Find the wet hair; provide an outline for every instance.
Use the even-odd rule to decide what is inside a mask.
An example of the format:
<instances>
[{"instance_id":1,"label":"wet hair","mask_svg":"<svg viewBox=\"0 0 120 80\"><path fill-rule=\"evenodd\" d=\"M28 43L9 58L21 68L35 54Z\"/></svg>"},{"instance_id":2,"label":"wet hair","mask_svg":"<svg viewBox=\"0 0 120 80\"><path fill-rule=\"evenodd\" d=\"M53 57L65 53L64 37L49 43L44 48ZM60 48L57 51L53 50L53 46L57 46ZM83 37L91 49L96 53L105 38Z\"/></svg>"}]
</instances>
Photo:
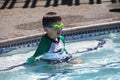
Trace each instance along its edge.
<instances>
[{"instance_id":1,"label":"wet hair","mask_svg":"<svg viewBox=\"0 0 120 80\"><path fill-rule=\"evenodd\" d=\"M48 12L48 14L47 12L45 16L43 16L42 23L43 27L46 26L50 26L52 24L62 20L61 16L59 15L55 12Z\"/></svg>"}]
</instances>

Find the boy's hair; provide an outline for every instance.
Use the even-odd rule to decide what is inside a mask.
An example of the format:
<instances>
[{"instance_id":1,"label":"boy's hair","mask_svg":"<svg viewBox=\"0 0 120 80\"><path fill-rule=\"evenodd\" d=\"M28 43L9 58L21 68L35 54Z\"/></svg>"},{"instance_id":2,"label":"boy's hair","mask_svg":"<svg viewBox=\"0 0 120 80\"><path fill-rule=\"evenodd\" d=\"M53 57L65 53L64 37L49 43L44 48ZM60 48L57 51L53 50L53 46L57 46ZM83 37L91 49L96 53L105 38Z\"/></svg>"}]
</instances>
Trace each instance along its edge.
<instances>
[{"instance_id":1,"label":"boy's hair","mask_svg":"<svg viewBox=\"0 0 120 80\"><path fill-rule=\"evenodd\" d=\"M54 12L48 12L48 14L47 12L45 16L43 16L42 22L43 28L45 26L49 26L54 23L62 20L61 16Z\"/></svg>"}]
</instances>

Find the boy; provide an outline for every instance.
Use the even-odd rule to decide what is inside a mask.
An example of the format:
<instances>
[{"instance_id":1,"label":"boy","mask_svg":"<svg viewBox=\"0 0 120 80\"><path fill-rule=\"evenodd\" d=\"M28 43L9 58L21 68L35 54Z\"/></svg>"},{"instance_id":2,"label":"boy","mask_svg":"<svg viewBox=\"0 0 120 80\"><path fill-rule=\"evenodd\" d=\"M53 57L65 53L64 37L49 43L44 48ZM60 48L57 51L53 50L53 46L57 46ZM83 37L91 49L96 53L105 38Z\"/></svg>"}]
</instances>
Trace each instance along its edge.
<instances>
[{"instance_id":1,"label":"boy","mask_svg":"<svg viewBox=\"0 0 120 80\"><path fill-rule=\"evenodd\" d=\"M64 26L63 22L62 24L62 19L57 13L53 12L49 12L44 16L43 17L42 22L44 30L47 33L41 37L41 40L37 49L34 55L31 57L27 59L27 63L33 63L35 60L35 58L41 55L42 55L42 60L46 61L46 62L54 64L64 62L68 62L72 59L71 55L69 55L65 48L64 39L63 35L62 37L61 35L62 29Z\"/></svg>"}]
</instances>

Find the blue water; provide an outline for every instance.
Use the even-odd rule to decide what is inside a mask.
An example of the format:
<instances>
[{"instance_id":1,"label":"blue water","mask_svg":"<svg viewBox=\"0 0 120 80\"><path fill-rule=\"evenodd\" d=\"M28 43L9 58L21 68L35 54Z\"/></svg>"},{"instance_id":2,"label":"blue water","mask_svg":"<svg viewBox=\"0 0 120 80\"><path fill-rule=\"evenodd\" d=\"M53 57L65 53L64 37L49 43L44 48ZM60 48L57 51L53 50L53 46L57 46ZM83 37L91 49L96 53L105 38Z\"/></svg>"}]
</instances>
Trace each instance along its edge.
<instances>
[{"instance_id":1,"label":"blue water","mask_svg":"<svg viewBox=\"0 0 120 80\"><path fill-rule=\"evenodd\" d=\"M73 42L66 43L66 47L69 52L73 54L74 58L76 58L81 59L83 63L81 64L71 64L63 63L52 65L45 62L41 61L36 62L36 65L30 66L29 65L15 66L25 62L27 58L34 54L36 48L27 48L15 50L10 52L6 54L0 55L0 70L4 70L2 71L0 71L0 80L120 80L120 39L120 33L111 33L109 34L96 37L89 38L86 39ZM14 67L14 68L6 70L5 69L12 67L10 66Z\"/></svg>"}]
</instances>

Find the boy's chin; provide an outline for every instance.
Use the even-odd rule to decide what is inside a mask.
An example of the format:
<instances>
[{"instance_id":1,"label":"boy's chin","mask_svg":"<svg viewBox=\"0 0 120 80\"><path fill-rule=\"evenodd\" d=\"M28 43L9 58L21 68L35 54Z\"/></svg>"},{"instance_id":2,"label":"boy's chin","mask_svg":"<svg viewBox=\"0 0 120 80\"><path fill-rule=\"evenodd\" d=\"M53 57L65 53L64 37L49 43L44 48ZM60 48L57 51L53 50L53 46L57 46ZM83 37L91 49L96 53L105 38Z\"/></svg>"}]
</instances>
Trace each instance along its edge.
<instances>
[{"instance_id":1,"label":"boy's chin","mask_svg":"<svg viewBox=\"0 0 120 80\"><path fill-rule=\"evenodd\" d=\"M57 34L57 38L58 37L62 34Z\"/></svg>"},{"instance_id":2,"label":"boy's chin","mask_svg":"<svg viewBox=\"0 0 120 80\"><path fill-rule=\"evenodd\" d=\"M57 38L61 35L55 35L57 36L53 36L56 38Z\"/></svg>"}]
</instances>

